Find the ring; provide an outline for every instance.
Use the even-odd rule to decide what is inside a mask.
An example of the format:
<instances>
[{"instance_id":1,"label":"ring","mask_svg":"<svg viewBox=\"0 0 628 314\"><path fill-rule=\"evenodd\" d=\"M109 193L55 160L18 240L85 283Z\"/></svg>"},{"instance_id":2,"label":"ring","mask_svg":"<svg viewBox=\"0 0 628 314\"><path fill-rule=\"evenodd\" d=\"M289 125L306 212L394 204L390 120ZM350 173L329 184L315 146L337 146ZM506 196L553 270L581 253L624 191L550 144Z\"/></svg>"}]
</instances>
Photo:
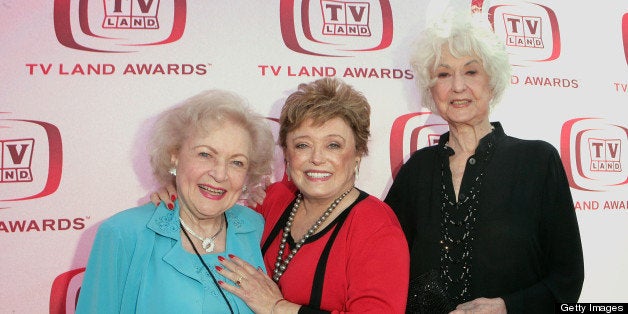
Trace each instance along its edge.
<instances>
[{"instance_id":1,"label":"ring","mask_svg":"<svg viewBox=\"0 0 628 314\"><path fill-rule=\"evenodd\" d=\"M245 279L247 278L241 275L236 281L236 283L239 287L240 286L243 279Z\"/></svg>"}]
</instances>

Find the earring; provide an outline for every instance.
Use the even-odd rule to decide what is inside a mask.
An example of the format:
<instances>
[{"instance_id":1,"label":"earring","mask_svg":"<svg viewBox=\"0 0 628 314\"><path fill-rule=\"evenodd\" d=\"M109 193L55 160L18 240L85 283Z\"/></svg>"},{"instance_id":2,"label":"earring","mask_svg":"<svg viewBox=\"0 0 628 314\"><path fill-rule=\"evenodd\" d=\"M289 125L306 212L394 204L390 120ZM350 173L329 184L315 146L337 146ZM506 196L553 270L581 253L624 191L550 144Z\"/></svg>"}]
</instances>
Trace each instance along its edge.
<instances>
[{"instance_id":1,"label":"earring","mask_svg":"<svg viewBox=\"0 0 628 314\"><path fill-rule=\"evenodd\" d=\"M357 181L359 177L359 165L356 161L355 172L355 180Z\"/></svg>"},{"instance_id":2,"label":"earring","mask_svg":"<svg viewBox=\"0 0 628 314\"><path fill-rule=\"evenodd\" d=\"M285 172L287 179L287 181L291 181L291 178L289 168L289 163L287 162L286 161Z\"/></svg>"},{"instance_id":3,"label":"earring","mask_svg":"<svg viewBox=\"0 0 628 314\"><path fill-rule=\"evenodd\" d=\"M245 185L243 185L242 189L242 193L246 193L247 191L247 186Z\"/></svg>"},{"instance_id":4,"label":"earring","mask_svg":"<svg viewBox=\"0 0 628 314\"><path fill-rule=\"evenodd\" d=\"M169 169L169 173L174 176L178 175L177 174L177 171L175 167L173 167Z\"/></svg>"}]
</instances>

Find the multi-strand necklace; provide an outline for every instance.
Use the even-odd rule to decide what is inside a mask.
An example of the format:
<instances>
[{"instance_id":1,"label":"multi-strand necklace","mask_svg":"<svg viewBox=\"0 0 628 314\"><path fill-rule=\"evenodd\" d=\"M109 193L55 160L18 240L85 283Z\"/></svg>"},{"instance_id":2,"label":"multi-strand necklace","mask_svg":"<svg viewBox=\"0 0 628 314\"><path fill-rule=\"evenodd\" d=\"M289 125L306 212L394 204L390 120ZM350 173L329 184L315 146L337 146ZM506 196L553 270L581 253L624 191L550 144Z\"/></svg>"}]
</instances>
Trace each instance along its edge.
<instances>
[{"instance_id":1,"label":"multi-strand necklace","mask_svg":"<svg viewBox=\"0 0 628 314\"><path fill-rule=\"evenodd\" d=\"M213 235L209 237L204 238L195 233L183 220L180 216L179 218L180 222L184 229L190 234L202 242L202 246L204 250L208 253L213 252L215 248L215 239L218 235L223 230L224 220L224 219L221 220L220 227L218 231Z\"/></svg>"},{"instance_id":2,"label":"multi-strand necklace","mask_svg":"<svg viewBox=\"0 0 628 314\"><path fill-rule=\"evenodd\" d=\"M278 254L273 276L273 281L278 282L281 277L286 270L291 260L309 237L314 234L317 230L331 214L343 198L350 193L353 188L352 187L337 198L336 198L326 210L295 245L294 247L285 259L283 257L284 252L294 219L295 216L302 201L302 194L298 192L298 194L288 219L284 228L282 238L279 247Z\"/></svg>"}]
</instances>

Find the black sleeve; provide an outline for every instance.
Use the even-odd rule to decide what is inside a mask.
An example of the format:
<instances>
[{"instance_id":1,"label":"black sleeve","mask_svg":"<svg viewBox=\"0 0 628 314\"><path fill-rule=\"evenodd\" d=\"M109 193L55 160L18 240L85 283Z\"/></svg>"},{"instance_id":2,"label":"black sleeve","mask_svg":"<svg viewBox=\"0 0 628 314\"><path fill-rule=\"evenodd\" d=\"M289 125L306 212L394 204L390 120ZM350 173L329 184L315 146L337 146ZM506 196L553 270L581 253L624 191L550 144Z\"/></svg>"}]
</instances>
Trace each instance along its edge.
<instances>
[{"instance_id":1,"label":"black sleeve","mask_svg":"<svg viewBox=\"0 0 628 314\"><path fill-rule=\"evenodd\" d=\"M576 215L569 185L559 154L553 146L547 144L550 154L546 154L547 167L545 174L545 179L540 226L547 274L541 281L527 288L502 297L506 304L509 313L530 313L537 309L544 308L546 303L574 303L578 301L584 280L584 265L580 234Z\"/></svg>"}]
</instances>

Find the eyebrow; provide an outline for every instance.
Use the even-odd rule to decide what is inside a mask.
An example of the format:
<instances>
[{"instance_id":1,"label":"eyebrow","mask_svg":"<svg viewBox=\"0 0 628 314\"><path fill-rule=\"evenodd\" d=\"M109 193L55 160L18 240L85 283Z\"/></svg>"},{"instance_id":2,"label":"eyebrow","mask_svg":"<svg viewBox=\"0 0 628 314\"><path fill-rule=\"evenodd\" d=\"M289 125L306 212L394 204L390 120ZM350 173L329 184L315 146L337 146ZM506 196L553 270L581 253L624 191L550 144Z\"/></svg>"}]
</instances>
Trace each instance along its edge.
<instances>
[{"instance_id":1,"label":"eyebrow","mask_svg":"<svg viewBox=\"0 0 628 314\"><path fill-rule=\"evenodd\" d=\"M473 59L469 61L462 66L467 66L473 63L478 63L479 65L479 61L477 59ZM440 67L451 68L448 64L444 64L442 63L438 65L437 68Z\"/></svg>"},{"instance_id":2,"label":"eyebrow","mask_svg":"<svg viewBox=\"0 0 628 314\"><path fill-rule=\"evenodd\" d=\"M337 137L343 140L346 140L342 135L338 134L331 134L327 135L323 138ZM309 135L302 135L300 136L296 136L292 139L295 140L296 140L304 138L311 138L311 136Z\"/></svg>"},{"instance_id":3,"label":"eyebrow","mask_svg":"<svg viewBox=\"0 0 628 314\"><path fill-rule=\"evenodd\" d=\"M205 145L197 145L193 147L193 149L202 148L206 148L212 152L210 153L217 154L218 154L218 151L211 146ZM246 159L248 160L250 159L246 154L242 153L237 153L232 155L231 154L230 158L241 156Z\"/></svg>"}]
</instances>

